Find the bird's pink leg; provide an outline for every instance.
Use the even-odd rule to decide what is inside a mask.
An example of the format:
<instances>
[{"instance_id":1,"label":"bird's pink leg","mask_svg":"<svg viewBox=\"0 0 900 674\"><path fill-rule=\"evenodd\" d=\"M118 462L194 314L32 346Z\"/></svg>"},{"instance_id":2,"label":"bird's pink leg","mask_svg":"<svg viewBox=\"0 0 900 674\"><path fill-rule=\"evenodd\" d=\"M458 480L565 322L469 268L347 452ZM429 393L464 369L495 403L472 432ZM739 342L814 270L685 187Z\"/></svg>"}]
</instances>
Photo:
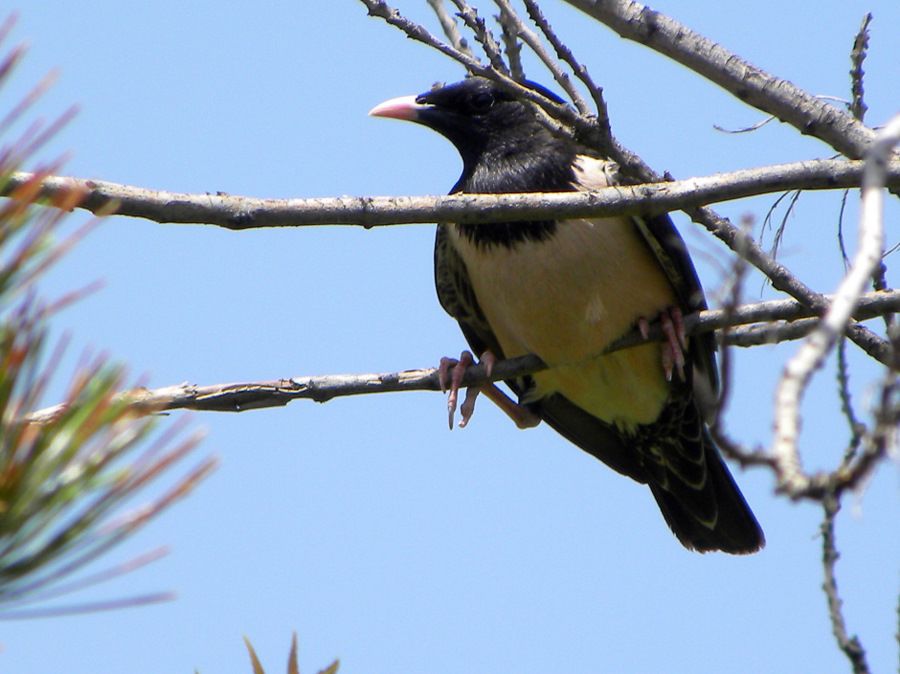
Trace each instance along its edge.
<instances>
[{"instance_id":1,"label":"bird's pink leg","mask_svg":"<svg viewBox=\"0 0 900 674\"><path fill-rule=\"evenodd\" d=\"M661 330L666 338L662 346L662 363L665 375L667 381L672 381L673 372L677 372L678 376L682 381L686 381L685 370L685 354L688 347L681 308L671 307L660 313L659 317ZM642 317L638 319L637 326L642 336L646 339L649 335L649 324L646 318Z\"/></svg>"},{"instance_id":2,"label":"bird's pink leg","mask_svg":"<svg viewBox=\"0 0 900 674\"><path fill-rule=\"evenodd\" d=\"M464 400L460 408L461 417L459 428L465 428L474 413L475 403L479 393L483 393L514 421L519 428L529 428L538 425L541 419L525 407L515 402L493 383L478 386L467 387ZM458 393L466 371L475 361L470 351L464 351L458 360L446 357L441 359L438 374L442 391L449 391L448 401L449 425L452 430L458 402ZM491 351L484 351L481 359L484 363L488 374L490 374L497 359Z\"/></svg>"}]
</instances>

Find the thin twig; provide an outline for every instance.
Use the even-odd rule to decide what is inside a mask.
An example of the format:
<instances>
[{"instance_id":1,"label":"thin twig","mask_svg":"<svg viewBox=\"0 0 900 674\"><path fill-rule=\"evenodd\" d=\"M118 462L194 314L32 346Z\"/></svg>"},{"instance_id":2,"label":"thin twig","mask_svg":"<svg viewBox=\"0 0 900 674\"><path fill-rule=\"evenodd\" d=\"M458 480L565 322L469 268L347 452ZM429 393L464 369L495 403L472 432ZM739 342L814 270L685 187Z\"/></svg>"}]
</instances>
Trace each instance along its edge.
<instances>
[{"instance_id":1,"label":"thin twig","mask_svg":"<svg viewBox=\"0 0 900 674\"><path fill-rule=\"evenodd\" d=\"M851 68L850 72L852 100L850 106L850 112L856 120L862 123L868 107L864 100L864 73L863 66L867 53L869 42L869 25L873 17L871 13L867 13L864 17L854 40L850 56L851 62Z\"/></svg>"},{"instance_id":2,"label":"thin twig","mask_svg":"<svg viewBox=\"0 0 900 674\"><path fill-rule=\"evenodd\" d=\"M467 41L461 34L457 26L455 18L447 10L444 0L427 0L429 5L435 13L445 35L453 48L470 57L474 58L474 55L468 45Z\"/></svg>"},{"instance_id":3,"label":"thin twig","mask_svg":"<svg viewBox=\"0 0 900 674\"><path fill-rule=\"evenodd\" d=\"M748 270L748 265L744 255L737 255L733 260L730 272L726 277L727 281L725 300L722 308L725 320L733 320L741 307L741 301L744 283ZM718 410L716 417L717 421L721 416L720 412L727 407L728 396L730 392L731 350L726 343L728 337L733 331L731 326L723 326L722 333L721 365L720 370L721 388L717 402ZM752 217L745 216L742 223L742 229L749 241L753 223Z\"/></svg>"},{"instance_id":4,"label":"thin twig","mask_svg":"<svg viewBox=\"0 0 900 674\"><path fill-rule=\"evenodd\" d=\"M764 466L777 472L777 465L771 456L762 448L749 449L736 441L725 430L724 415L732 385L731 346L746 346L748 340L752 343L765 343L769 340L777 341L780 336L793 331L794 326L803 326L803 331L792 335L790 339L799 339L814 327L817 319L800 319L790 323L776 322L774 318L770 322L735 329L729 325L722 326L717 336L721 348L720 359L720 391L709 427L713 439L725 456L739 463L741 467ZM739 307L743 279L747 266L745 256L737 255L726 277L729 281L725 289L725 301L723 305L723 319L730 322L747 307ZM746 233L751 230L746 222L742 229ZM798 307L803 307L798 303L791 303Z\"/></svg>"},{"instance_id":5,"label":"thin twig","mask_svg":"<svg viewBox=\"0 0 900 674\"><path fill-rule=\"evenodd\" d=\"M747 127L735 129L727 129L719 125L714 124L713 128L718 131L728 134L740 134L753 132L761 128L776 119L772 116L768 116L757 122Z\"/></svg>"},{"instance_id":6,"label":"thin twig","mask_svg":"<svg viewBox=\"0 0 900 674\"><path fill-rule=\"evenodd\" d=\"M525 7L531 19L544 35L556 52L559 59L567 63L575 75L586 87L594 102L596 109L597 120L602 133L612 136L609 124L608 109L603 94L602 88L595 83L589 74L587 68L577 60L568 46L564 44L552 28L535 0L524 0Z\"/></svg>"},{"instance_id":7,"label":"thin twig","mask_svg":"<svg viewBox=\"0 0 900 674\"><path fill-rule=\"evenodd\" d=\"M838 393L841 405L841 411L848 423L850 434L850 438L844 456L842 465L849 465L856 454L866 430L865 426L857 417L852 401L849 380L850 376L846 353L846 339L842 337L838 341L836 350L837 358L837 377Z\"/></svg>"},{"instance_id":8,"label":"thin twig","mask_svg":"<svg viewBox=\"0 0 900 674\"><path fill-rule=\"evenodd\" d=\"M512 78L518 82L522 82L526 79L523 65L521 59L521 46L517 24L517 17L514 11L503 6L505 4L497 1L500 12L495 18L501 28L501 34L504 46L504 50Z\"/></svg>"},{"instance_id":9,"label":"thin twig","mask_svg":"<svg viewBox=\"0 0 900 674\"><path fill-rule=\"evenodd\" d=\"M458 15L472 32L476 40L481 46L491 65L495 71L508 75L510 70L503 59L501 48L483 19L478 16L476 9L472 7L464 0L451 0L458 9Z\"/></svg>"},{"instance_id":10,"label":"thin twig","mask_svg":"<svg viewBox=\"0 0 900 674\"><path fill-rule=\"evenodd\" d=\"M842 609L842 602L838 590L835 570L839 554L836 542L834 525L836 516L840 508L840 501L832 495L823 500L824 517L821 525L824 577L823 587L827 600L829 617L831 621L833 633L841 650L850 661L854 674L868 674L869 670L864 649L856 636L848 636Z\"/></svg>"},{"instance_id":11,"label":"thin twig","mask_svg":"<svg viewBox=\"0 0 900 674\"><path fill-rule=\"evenodd\" d=\"M552 75L555 81L561 86L580 113L585 115L590 114L590 107L578 91L567 74L560 65L558 60L551 55L544 47L538 35L528 27L516 13L508 0L493 0L501 10L501 15L508 17L508 21L514 26L517 33L524 43L531 49Z\"/></svg>"},{"instance_id":12,"label":"thin twig","mask_svg":"<svg viewBox=\"0 0 900 674\"><path fill-rule=\"evenodd\" d=\"M843 233L844 214L846 209L846 205L849 194L849 190L844 190L842 194L841 202L838 215L838 222L837 235L838 245L842 260L845 273L849 267L850 260L845 243Z\"/></svg>"},{"instance_id":13,"label":"thin twig","mask_svg":"<svg viewBox=\"0 0 900 674\"><path fill-rule=\"evenodd\" d=\"M780 221L779 225L776 229L773 237L773 241L771 249L771 255L777 258L780 247L787 227L788 220L796 207L803 190L793 190L783 195L788 197L788 203Z\"/></svg>"},{"instance_id":14,"label":"thin twig","mask_svg":"<svg viewBox=\"0 0 900 674\"><path fill-rule=\"evenodd\" d=\"M441 41L421 25L402 16L399 11L383 0L360 0L366 6L370 16L380 18L403 32L411 39L418 41L435 49L460 63L470 72L480 74L493 71L478 61L469 48L464 52L452 45Z\"/></svg>"}]
</instances>

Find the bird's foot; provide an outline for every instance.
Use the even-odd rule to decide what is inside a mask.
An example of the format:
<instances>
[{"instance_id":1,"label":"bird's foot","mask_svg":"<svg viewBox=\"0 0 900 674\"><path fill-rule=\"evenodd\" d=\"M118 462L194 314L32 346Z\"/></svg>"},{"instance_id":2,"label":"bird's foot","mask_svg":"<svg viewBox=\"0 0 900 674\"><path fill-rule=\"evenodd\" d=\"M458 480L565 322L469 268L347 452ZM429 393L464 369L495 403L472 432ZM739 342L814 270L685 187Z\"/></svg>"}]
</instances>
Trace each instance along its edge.
<instances>
[{"instance_id":1,"label":"bird's foot","mask_svg":"<svg viewBox=\"0 0 900 674\"><path fill-rule=\"evenodd\" d=\"M464 428L474 414L475 402L478 396L482 392L516 423L517 427L524 429L538 425L542 419L525 407L515 402L493 383L488 383L483 385L468 387L463 401L459 409L461 415L459 427ZM440 385L443 392L449 391L448 402L448 417L449 427L453 429L455 413L457 409L459 392L466 370L476 363L474 357L469 351L463 351L459 359L445 357L441 359L438 372ZM480 358L489 376L497 360L496 356L490 351L485 351Z\"/></svg>"},{"instance_id":2,"label":"bird's foot","mask_svg":"<svg viewBox=\"0 0 900 674\"><path fill-rule=\"evenodd\" d=\"M467 369L475 363L474 357L470 351L464 350L458 359L442 357L439 364L438 375L442 393L449 391L447 404L448 410L448 420L450 429L452 430L458 403L459 390ZM477 394L471 395L467 389L466 397L463 403L462 418L459 426L465 427L474 412L474 401ZM489 372L493 363L486 363Z\"/></svg>"},{"instance_id":3,"label":"bird's foot","mask_svg":"<svg viewBox=\"0 0 900 674\"><path fill-rule=\"evenodd\" d=\"M686 381L685 370L686 359L685 354L688 348L682 312L678 307L669 307L661 312L659 316L660 326L665 338L662 347L662 364L667 382L673 379L673 373L677 373L680 380ZM646 339L649 335L649 324L646 318L640 317L637 323L638 328L642 336Z\"/></svg>"}]
</instances>

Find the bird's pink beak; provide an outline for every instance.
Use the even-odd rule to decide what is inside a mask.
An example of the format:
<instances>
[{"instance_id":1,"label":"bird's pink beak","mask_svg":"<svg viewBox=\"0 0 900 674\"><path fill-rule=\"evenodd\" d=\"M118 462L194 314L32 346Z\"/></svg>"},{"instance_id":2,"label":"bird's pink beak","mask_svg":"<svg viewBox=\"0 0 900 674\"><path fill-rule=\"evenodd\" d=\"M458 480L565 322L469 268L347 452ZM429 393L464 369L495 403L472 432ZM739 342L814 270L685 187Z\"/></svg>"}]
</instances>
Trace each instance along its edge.
<instances>
[{"instance_id":1,"label":"bird's pink beak","mask_svg":"<svg viewBox=\"0 0 900 674\"><path fill-rule=\"evenodd\" d=\"M369 111L368 115L411 121L416 121L419 111L430 107L416 102L416 96L404 96L391 99L383 102L377 105Z\"/></svg>"}]
</instances>

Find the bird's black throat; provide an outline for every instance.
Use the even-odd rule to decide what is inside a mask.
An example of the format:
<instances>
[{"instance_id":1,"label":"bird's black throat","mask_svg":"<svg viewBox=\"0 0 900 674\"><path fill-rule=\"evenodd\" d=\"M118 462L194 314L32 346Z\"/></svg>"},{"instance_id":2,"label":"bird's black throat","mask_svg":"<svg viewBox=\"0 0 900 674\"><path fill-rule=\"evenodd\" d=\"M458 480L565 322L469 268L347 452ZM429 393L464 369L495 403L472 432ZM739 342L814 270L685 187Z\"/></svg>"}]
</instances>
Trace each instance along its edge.
<instances>
[{"instance_id":1,"label":"bird's black throat","mask_svg":"<svg viewBox=\"0 0 900 674\"><path fill-rule=\"evenodd\" d=\"M539 137L511 135L501 147L488 148L466 166L460 179L450 193L480 193L487 194L541 192L563 192L576 191L574 165L576 151L560 139L550 138L546 130L542 129ZM558 226L557 221L551 219L492 223L466 223L457 225L461 234L477 245L487 247L498 245L509 247L528 241L542 241L552 237Z\"/></svg>"}]
</instances>

